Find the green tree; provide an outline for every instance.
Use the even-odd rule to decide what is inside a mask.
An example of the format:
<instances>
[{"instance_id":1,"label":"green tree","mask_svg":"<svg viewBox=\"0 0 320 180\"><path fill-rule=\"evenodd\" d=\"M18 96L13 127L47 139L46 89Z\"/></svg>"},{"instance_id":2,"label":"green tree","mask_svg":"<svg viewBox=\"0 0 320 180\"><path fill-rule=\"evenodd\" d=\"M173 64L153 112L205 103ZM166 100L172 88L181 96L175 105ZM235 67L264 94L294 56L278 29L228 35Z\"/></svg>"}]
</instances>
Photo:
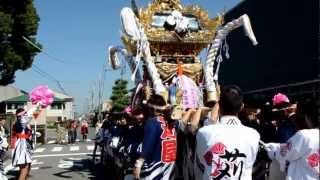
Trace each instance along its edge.
<instances>
[{"instance_id":1,"label":"green tree","mask_svg":"<svg viewBox=\"0 0 320 180\"><path fill-rule=\"evenodd\" d=\"M34 47L23 39L23 37L27 38L35 44L41 47L41 45L37 43L35 37L37 33L38 25L40 20L33 3L33 0L0 0L0 85L6 85L14 82L15 74L16 70L25 70L31 67L35 55L40 51Z\"/></svg>"},{"instance_id":2,"label":"green tree","mask_svg":"<svg viewBox=\"0 0 320 180\"><path fill-rule=\"evenodd\" d=\"M113 102L113 111L114 111L118 112L123 110L129 103L129 97L127 87L128 81L120 79L116 80L114 85L112 89L112 94L110 98Z\"/></svg>"}]
</instances>

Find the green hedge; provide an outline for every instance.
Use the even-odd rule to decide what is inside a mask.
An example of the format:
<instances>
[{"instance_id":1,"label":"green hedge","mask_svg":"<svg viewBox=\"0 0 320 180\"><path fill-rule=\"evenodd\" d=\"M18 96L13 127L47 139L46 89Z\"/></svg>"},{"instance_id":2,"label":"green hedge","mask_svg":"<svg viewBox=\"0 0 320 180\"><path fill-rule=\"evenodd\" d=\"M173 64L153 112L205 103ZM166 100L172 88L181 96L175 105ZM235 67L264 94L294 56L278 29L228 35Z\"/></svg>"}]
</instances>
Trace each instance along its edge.
<instances>
[{"instance_id":1,"label":"green hedge","mask_svg":"<svg viewBox=\"0 0 320 180\"><path fill-rule=\"evenodd\" d=\"M52 123L48 124L47 123L47 128L50 129L56 129L57 125L55 123L51 124Z\"/></svg>"}]
</instances>

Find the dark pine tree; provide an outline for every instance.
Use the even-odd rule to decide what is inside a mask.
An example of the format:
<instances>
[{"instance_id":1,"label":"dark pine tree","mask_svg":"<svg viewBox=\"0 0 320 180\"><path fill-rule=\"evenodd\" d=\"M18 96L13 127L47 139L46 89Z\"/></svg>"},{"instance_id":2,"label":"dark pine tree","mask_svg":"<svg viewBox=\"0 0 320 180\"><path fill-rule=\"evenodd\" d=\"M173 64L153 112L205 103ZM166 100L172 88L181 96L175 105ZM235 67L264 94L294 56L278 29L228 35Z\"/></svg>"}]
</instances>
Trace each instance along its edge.
<instances>
[{"instance_id":1,"label":"dark pine tree","mask_svg":"<svg viewBox=\"0 0 320 180\"><path fill-rule=\"evenodd\" d=\"M129 103L129 97L127 87L128 81L120 79L119 79L117 80L116 80L114 85L112 89L112 94L110 98L113 102L113 111L118 112L122 111Z\"/></svg>"},{"instance_id":2,"label":"dark pine tree","mask_svg":"<svg viewBox=\"0 0 320 180\"><path fill-rule=\"evenodd\" d=\"M0 0L0 85L6 85L14 82L15 74L16 70L25 70L31 67L35 55L40 51L34 47L23 39L23 37L28 39L41 48L41 45L37 43L35 37L37 33L38 28L38 24L40 20L33 3L33 0Z\"/></svg>"}]
</instances>

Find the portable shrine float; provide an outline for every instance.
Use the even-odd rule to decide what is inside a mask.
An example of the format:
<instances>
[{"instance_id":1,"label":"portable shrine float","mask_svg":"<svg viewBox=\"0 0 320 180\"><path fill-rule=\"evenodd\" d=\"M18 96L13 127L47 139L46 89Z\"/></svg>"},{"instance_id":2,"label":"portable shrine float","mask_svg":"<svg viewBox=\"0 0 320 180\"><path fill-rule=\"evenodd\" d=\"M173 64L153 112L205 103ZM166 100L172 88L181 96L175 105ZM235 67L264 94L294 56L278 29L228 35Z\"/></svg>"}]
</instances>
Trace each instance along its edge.
<instances>
[{"instance_id":1,"label":"portable shrine float","mask_svg":"<svg viewBox=\"0 0 320 180\"><path fill-rule=\"evenodd\" d=\"M131 105L133 109L146 102L153 93L163 96L166 101L175 108L181 110L189 108L196 108L202 106L211 106L219 99L218 77L220 65L224 57L228 57L227 49L226 36L233 30L241 26L244 26L244 31L255 46L257 42L251 27L249 17L245 14L230 22L224 22L223 14L213 18L209 17L208 12L196 5L183 6L179 0L154 0L145 8L138 9L134 1L131 2L132 8L126 7L122 9L120 14L122 27L122 38L123 46L113 46L109 47L109 62L114 70L121 67L121 62L123 58L128 64L132 73L131 79L135 82L135 91L132 97ZM206 49L206 54L202 61L200 57L200 52Z\"/></svg>"}]
</instances>

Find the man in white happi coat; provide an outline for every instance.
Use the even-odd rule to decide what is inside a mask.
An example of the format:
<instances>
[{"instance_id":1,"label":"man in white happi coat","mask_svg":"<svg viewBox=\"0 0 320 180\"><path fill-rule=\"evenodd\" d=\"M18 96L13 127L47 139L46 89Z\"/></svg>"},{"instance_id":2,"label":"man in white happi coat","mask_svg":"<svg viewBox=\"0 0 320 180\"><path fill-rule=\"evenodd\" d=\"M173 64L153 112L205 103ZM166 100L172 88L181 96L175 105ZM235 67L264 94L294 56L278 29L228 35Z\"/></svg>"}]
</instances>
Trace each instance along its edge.
<instances>
[{"instance_id":1,"label":"man in white happi coat","mask_svg":"<svg viewBox=\"0 0 320 180\"><path fill-rule=\"evenodd\" d=\"M269 143L266 145L266 149L270 158L279 162L281 171L286 172L286 180L318 180L320 177L320 164L319 133L319 117L318 112L319 108L317 106L315 101L308 101L299 107L298 114L295 120L295 124L298 130L286 143Z\"/></svg>"},{"instance_id":2,"label":"man in white happi coat","mask_svg":"<svg viewBox=\"0 0 320 180\"><path fill-rule=\"evenodd\" d=\"M197 137L197 145L196 152L198 157L205 168L203 180L208 180L215 179L213 180L226 179L235 179L252 180L252 168L255 161L258 150L260 136L257 131L251 128L244 126L238 118L238 114L243 107L243 97L239 88L235 86L230 86L222 89L219 102L221 117L217 122L218 123L202 127L198 132Z\"/></svg>"}]
</instances>

